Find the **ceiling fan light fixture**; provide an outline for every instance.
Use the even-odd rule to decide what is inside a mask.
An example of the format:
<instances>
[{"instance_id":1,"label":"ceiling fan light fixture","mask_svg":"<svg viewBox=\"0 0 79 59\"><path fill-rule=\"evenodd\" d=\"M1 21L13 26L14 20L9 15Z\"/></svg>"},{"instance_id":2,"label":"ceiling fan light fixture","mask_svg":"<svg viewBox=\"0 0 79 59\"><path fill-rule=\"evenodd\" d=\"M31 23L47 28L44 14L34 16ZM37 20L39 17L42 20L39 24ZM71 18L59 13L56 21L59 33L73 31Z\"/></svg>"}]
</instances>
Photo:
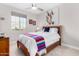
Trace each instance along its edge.
<instances>
[{"instance_id":1,"label":"ceiling fan light fixture","mask_svg":"<svg viewBox=\"0 0 79 59\"><path fill-rule=\"evenodd\" d=\"M38 8L33 6L32 9L35 10Z\"/></svg>"}]
</instances>

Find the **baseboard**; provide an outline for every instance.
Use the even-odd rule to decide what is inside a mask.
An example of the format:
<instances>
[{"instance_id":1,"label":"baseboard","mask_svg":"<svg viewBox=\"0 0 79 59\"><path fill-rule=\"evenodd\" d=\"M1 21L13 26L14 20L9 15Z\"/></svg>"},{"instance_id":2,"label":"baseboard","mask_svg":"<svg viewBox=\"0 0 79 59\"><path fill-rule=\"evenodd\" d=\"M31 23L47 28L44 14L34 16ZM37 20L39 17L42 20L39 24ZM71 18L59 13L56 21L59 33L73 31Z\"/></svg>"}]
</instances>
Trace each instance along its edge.
<instances>
[{"instance_id":1,"label":"baseboard","mask_svg":"<svg viewBox=\"0 0 79 59\"><path fill-rule=\"evenodd\" d=\"M79 50L79 47L77 47L67 44L62 44L62 46L64 46L77 50Z\"/></svg>"}]
</instances>

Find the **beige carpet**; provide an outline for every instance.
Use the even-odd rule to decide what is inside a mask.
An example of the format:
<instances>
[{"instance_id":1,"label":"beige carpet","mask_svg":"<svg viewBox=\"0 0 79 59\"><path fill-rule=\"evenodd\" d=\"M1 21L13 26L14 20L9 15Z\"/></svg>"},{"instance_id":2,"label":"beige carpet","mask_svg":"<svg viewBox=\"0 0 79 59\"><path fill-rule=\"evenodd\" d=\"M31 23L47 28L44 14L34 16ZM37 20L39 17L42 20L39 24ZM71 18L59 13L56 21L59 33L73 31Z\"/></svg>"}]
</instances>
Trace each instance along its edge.
<instances>
[{"instance_id":1,"label":"beige carpet","mask_svg":"<svg viewBox=\"0 0 79 59\"><path fill-rule=\"evenodd\" d=\"M47 56L79 56L79 51L78 50L74 50L74 49L62 46L59 46L57 47L51 51L51 52L46 55ZM17 48L16 41L10 41L10 56L24 56L23 52L19 49Z\"/></svg>"}]
</instances>

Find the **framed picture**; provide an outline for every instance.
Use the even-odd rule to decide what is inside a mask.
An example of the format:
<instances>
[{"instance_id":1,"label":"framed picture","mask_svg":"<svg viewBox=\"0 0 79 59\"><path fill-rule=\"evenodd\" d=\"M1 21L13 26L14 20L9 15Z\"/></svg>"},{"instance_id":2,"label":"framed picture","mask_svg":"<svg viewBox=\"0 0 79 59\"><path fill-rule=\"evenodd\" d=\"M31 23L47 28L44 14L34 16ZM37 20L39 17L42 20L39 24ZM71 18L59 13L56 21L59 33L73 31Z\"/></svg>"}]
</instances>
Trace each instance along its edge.
<instances>
[{"instance_id":1,"label":"framed picture","mask_svg":"<svg viewBox=\"0 0 79 59\"><path fill-rule=\"evenodd\" d=\"M32 19L29 19L29 24L32 24Z\"/></svg>"},{"instance_id":2,"label":"framed picture","mask_svg":"<svg viewBox=\"0 0 79 59\"><path fill-rule=\"evenodd\" d=\"M36 21L32 21L32 24L35 25L36 25Z\"/></svg>"},{"instance_id":3,"label":"framed picture","mask_svg":"<svg viewBox=\"0 0 79 59\"><path fill-rule=\"evenodd\" d=\"M36 21L32 19L29 19L29 24L36 25Z\"/></svg>"}]
</instances>

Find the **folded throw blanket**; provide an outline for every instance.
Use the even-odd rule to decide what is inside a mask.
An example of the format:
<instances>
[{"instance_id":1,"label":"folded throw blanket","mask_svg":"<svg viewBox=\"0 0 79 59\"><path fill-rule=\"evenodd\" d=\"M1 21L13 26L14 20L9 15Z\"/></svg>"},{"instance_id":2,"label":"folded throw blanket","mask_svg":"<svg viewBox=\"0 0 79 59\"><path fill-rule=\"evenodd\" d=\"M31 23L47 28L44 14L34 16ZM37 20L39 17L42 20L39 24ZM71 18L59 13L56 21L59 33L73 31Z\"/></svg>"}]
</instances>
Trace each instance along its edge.
<instances>
[{"instance_id":1,"label":"folded throw blanket","mask_svg":"<svg viewBox=\"0 0 79 59\"><path fill-rule=\"evenodd\" d=\"M27 36L28 36L34 39L35 39L35 41L37 45L38 51L36 52L40 55L45 55L46 53L46 47L44 38L41 36L28 33L23 34Z\"/></svg>"}]
</instances>

